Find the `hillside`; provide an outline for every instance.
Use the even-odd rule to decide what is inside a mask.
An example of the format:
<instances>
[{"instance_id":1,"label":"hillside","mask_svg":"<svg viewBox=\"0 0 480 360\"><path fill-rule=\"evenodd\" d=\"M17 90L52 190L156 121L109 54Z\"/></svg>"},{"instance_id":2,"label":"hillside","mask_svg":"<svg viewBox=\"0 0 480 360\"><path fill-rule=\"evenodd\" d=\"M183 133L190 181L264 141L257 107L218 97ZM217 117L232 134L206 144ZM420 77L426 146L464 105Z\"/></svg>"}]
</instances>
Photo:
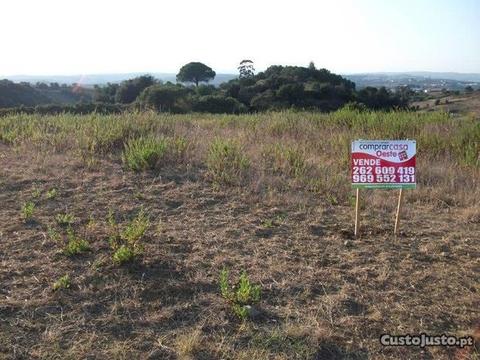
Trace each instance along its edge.
<instances>
[{"instance_id":1,"label":"hillside","mask_svg":"<svg viewBox=\"0 0 480 360\"><path fill-rule=\"evenodd\" d=\"M373 86L382 87L380 86L392 87L402 85L408 85L409 81L412 85L431 84L442 85L452 90L462 90L468 84L480 85L480 74L476 73L432 72L408 71L403 72L381 72L349 74L342 74L344 77L357 83L357 87ZM99 74L65 75L18 75L4 76L0 78L5 78L15 82L27 82L32 83L43 82L47 83L56 82L62 84L72 84L76 83L88 87L95 85L104 85L108 83L116 83L146 74L148 73L156 78L165 82L169 81L176 82L176 73L149 72L137 73ZM216 85L227 82L239 76L238 74L230 73L218 73L211 84Z\"/></svg>"},{"instance_id":2,"label":"hillside","mask_svg":"<svg viewBox=\"0 0 480 360\"><path fill-rule=\"evenodd\" d=\"M64 105L73 104L79 102L87 102L92 100L92 91L87 89L74 86L60 86L56 84L49 86L45 84L35 85L31 85L27 83L15 83L9 80L0 80L0 108L29 107L51 104Z\"/></svg>"},{"instance_id":3,"label":"hillside","mask_svg":"<svg viewBox=\"0 0 480 360\"><path fill-rule=\"evenodd\" d=\"M480 124L475 117L452 117L442 112L360 112L345 109L327 114L287 111L235 116L199 114L175 115L149 112L115 115L8 116L0 119L0 240L0 359L55 358L132 359L452 359L460 350L454 347L382 347L379 342L380 334L426 334L472 335L478 320L480 286L478 268L480 253ZM392 236L397 191L362 191L360 237L353 237L354 194L349 183L349 152L351 140L361 138L408 138L418 140L418 189L406 191L399 237ZM228 268L230 285L235 284L244 269L243 292L250 309L242 322L230 286L220 287L222 270ZM477 359L480 349L466 348Z\"/></svg>"},{"instance_id":4,"label":"hillside","mask_svg":"<svg viewBox=\"0 0 480 360\"><path fill-rule=\"evenodd\" d=\"M399 87L408 87L416 91L420 91L436 89L445 89L453 91L463 91L468 86L474 87L475 89L480 88L480 74L445 73L425 72L402 72L400 73L376 73L354 74L344 75L348 79L355 82L358 88L363 88L368 86L379 87L384 86L393 89Z\"/></svg>"},{"instance_id":5,"label":"hillside","mask_svg":"<svg viewBox=\"0 0 480 360\"><path fill-rule=\"evenodd\" d=\"M29 106L33 106L44 103L48 103L50 100L48 97L31 87L27 85L21 84L17 84L7 80L0 80L0 108L13 107L22 106L20 105Z\"/></svg>"},{"instance_id":6,"label":"hillside","mask_svg":"<svg viewBox=\"0 0 480 360\"><path fill-rule=\"evenodd\" d=\"M19 75L5 76L3 77L15 82L26 82L33 83L42 82L49 83L56 82L56 83L72 85L73 84L80 84L85 87L93 87L93 85L105 85L108 83L119 83L123 81L147 74L154 76L158 80L176 82L176 74L172 73L146 72L140 72L138 73L128 73L106 74L93 74L71 75ZM216 85L226 82L237 77L237 74L228 74L220 73L209 83Z\"/></svg>"},{"instance_id":7,"label":"hillside","mask_svg":"<svg viewBox=\"0 0 480 360\"><path fill-rule=\"evenodd\" d=\"M432 94L430 98L423 101L413 102L411 105L421 111L444 111L453 114L460 115L471 114L480 119L480 91L476 91L471 93L465 93L457 95L453 94L444 94L440 92Z\"/></svg>"}]
</instances>

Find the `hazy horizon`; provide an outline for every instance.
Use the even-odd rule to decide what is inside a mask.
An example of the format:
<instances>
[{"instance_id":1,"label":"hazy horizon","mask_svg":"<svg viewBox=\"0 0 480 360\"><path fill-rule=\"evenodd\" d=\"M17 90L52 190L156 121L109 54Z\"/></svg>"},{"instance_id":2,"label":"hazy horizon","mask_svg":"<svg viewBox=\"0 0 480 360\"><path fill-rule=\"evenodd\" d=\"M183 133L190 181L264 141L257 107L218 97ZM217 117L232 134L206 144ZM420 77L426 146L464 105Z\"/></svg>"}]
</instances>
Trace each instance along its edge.
<instances>
[{"instance_id":1,"label":"hazy horizon","mask_svg":"<svg viewBox=\"0 0 480 360\"><path fill-rule=\"evenodd\" d=\"M356 74L378 72L410 72L414 71L480 73L480 31L477 24L480 19L480 2L473 0L410 0L393 3L377 0L317 2L307 0L266 2L244 1L234 8L227 1L211 0L200 2L189 0L168 1L156 3L140 0L132 4L126 1L99 1L88 0L81 2L18 0L0 4L3 16L0 31L11 35L3 39L3 48L10 51L0 59L0 76L28 75L32 76L137 73L176 73L181 66L190 61L201 61L213 68L217 73L235 74L238 63L245 58L252 59L257 69L262 70L273 64L307 66L311 60L319 67L343 74Z\"/></svg>"},{"instance_id":2,"label":"hazy horizon","mask_svg":"<svg viewBox=\"0 0 480 360\"><path fill-rule=\"evenodd\" d=\"M38 74L25 73L11 74L0 74L0 80L2 76L11 77L53 77L96 76L103 76L126 75L132 74L139 75L153 75L157 74L170 75L176 75L177 72L153 71L137 71L133 72L108 72L76 73L60 74L56 73ZM375 74L405 74L426 73L439 74L443 73L448 74L446 73L465 75L471 74L476 75L480 75L480 72L469 72L447 71L440 71L418 70L411 71L405 70L407 71L381 71L359 72L354 72L338 73L341 75L352 75ZM217 75L238 75L238 70L233 70L230 72L217 72ZM295 64L295 66L307 66L310 64ZM263 71L267 69L256 69L256 72ZM284 64L271 64L274 65L286 65ZM321 68L319 65L317 68Z\"/></svg>"}]
</instances>

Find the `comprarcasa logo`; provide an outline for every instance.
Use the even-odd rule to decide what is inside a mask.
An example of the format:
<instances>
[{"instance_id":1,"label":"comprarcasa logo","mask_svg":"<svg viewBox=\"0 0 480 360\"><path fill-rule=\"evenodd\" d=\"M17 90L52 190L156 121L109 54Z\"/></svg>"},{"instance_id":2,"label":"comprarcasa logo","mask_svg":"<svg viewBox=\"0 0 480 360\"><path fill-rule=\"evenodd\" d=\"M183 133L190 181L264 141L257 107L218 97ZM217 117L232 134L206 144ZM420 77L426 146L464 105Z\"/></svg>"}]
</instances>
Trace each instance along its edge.
<instances>
[{"instance_id":1,"label":"comprarcasa logo","mask_svg":"<svg viewBox=\"0 0 480 360\"><path fill-rule=\"evenodd\" d=\"M418 347L435 346L444 346L464 348L465 346L474 346L474 340L472 336L458 337L444 334L440 335L429 335L425 333L422 333L418 335L413 335L409 334L401 335L381 334L380 339L380 343L384 346L414 346Z\"/></svg>"}]
</instances>

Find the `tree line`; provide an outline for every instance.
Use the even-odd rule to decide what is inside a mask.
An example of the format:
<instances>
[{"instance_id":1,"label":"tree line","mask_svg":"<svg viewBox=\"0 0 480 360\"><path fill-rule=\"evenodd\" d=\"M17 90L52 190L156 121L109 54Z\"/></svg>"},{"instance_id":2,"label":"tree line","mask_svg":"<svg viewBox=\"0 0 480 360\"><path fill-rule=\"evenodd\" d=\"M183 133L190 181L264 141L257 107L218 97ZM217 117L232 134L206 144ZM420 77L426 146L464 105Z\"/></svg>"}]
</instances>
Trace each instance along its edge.
<instances>
[{"instance_id":1,"label":"tree line","mask_svg":"<svg viewBox=\"0 0 480 360\"><path fill-rule=\"evenodd\" d=\"M379 88L369 87L357 91L353 82L325 69L317 69L312 62L308 67L276 65L256 74L253 62L249 60L243 60L238 67L239 73L238 78L226 82L217 87L208 84L216 75L214 70L202 63L192 62L183 66L177 75L177 83L158 81L148 74L116 84L95 87L94 100L99 102L125 104L132 104L141 108L178 113L195 112L226 113L236 113L286 109L290 108L329 111L335 110L349 103L353 103L360 108L379 109L405 108L408 104L408 92L394 93L383 87Z\"/></svg>"},{"instance_id":2,"label":"tree line","mask_svg":"<svg viewBox=\"0 0 480 360\"><path fill-rule=\"evenodd\" d=\"M289 109L302 109L320 111L332 111L349 104L360 109L385 109L404 108L408 106L409 93L405 91L393 93L384 87L379 88L369 87L357 91L353 82L326 69L317 69L312 62L308 67L275 65L256 73L252 60L243 60L238 67L238 77L216 87L207 83L216 77L215 71L205 64L198 62L191 62L181 67L176 77L177 83L159 81L150 75L144 75L118 83L109 83L105 85L95 85L89 107L84 104L77 107L70 105L65 108L65 112L83 113L87 109L97 109L103 112L118 112L126 109L153 110L161 112L183 113L194 112L223 113L235 114L249 112ZM61 111L59 106L47 106L43 105L36 111L30 107L30 111L44 113ZM62 90L61 86L53 84L53 88Z\"/></svg>"}]
</instances>

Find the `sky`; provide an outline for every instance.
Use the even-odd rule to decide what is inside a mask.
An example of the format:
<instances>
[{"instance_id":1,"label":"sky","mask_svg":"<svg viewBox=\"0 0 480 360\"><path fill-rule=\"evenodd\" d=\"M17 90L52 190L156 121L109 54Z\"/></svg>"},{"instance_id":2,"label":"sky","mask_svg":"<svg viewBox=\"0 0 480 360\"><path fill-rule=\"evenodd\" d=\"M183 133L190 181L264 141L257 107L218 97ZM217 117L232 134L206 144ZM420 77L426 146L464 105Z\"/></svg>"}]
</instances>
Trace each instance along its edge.
<instances>
[{"instance_id":1,"label":"sky","mask_svg":"<svg viewBox=\"0 0 480 360\"><path fill-rule=\"evenodd\" d=\"M55 75L145 72L177 73L181 66L191 61L200 61L210 66L218 73L235 73L239 62L244 59L252 59L258 71L274 64L307 66L311 60L319 67L343 74L391 71L427 71L480 72L480 0L474 0L274 0L129 0L1 0L0 5L0 75Z\"/></svg>"}]
</instances>

